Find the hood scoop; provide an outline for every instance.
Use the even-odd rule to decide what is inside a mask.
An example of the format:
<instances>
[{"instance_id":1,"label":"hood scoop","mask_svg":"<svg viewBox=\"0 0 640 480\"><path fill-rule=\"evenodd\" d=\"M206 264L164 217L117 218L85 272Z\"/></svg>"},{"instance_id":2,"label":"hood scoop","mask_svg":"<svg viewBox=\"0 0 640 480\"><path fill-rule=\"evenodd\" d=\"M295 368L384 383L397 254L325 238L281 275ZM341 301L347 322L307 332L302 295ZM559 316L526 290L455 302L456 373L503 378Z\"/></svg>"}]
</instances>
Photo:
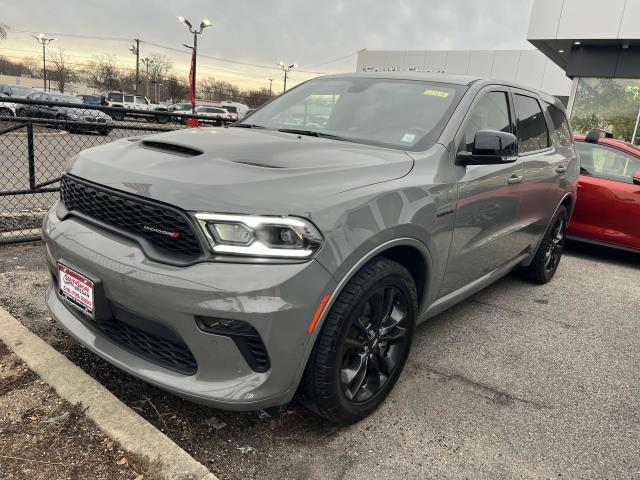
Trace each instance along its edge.
<instances>
[{"instance_id":1,"label":"hood scoop","mask_svg":"<svg viewBox=\"0 0 640 480\"><path fill-rule=\"evenodd\" d=\"M145 140L141 142L141 143L144 148L146 148L167 153L170 153L186 157L193 157L204 154L199 150L192 148L180 145L169 143L155 141Z\"/></svg>"}]
</instances>

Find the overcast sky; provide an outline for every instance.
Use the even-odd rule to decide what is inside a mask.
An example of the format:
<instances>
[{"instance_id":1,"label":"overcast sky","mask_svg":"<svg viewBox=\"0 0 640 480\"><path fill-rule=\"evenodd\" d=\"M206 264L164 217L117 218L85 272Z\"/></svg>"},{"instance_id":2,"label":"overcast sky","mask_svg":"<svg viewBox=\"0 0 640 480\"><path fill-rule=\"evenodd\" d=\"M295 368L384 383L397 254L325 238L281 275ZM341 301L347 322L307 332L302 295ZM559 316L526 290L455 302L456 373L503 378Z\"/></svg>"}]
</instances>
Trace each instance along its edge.
<instances>
[{"instance_id":1,"label":"overcast sky","mask_svg":"<svg viewBox=\"0 0 640 480\"><path fill-rule=\"evenodd\" d=\"M65 49L72 63L87 64L96 53L115 54L122 66L136 67L133 57L128 51L128 39L138 37L147 42L184 50L183 43L192 43L186 28L175 18L181 14L196 23L206 17L215 24L199 38L199 52L205 55L270 67L279 60L299 64L301 70L317 72L354 71L356 63L355 53L360 49L521 49L532 48L526 37L533 0L229 0L172 0L163 2L156 0L75 0L27 2L23 0L3 0L0 22L10 26L9 37L0 43L0 54L12 58L41 55L35 40L21 31L44 32L58 35L57 46ZM199 77L212 76L253 88L264 86L267 77L275 77L274 88L280 84L279 71L201 57L199 61ZM188 55L148 44L141 47L142 54L163 53L171 57L177 69L184 72L188 69ZM64 34L109 37L123 40L95 40L61 35ZM316 74L297 72L290 77L293 84ZM324 63L348 55L352 56L340 61Z\"/></svg>"}]
</instances>

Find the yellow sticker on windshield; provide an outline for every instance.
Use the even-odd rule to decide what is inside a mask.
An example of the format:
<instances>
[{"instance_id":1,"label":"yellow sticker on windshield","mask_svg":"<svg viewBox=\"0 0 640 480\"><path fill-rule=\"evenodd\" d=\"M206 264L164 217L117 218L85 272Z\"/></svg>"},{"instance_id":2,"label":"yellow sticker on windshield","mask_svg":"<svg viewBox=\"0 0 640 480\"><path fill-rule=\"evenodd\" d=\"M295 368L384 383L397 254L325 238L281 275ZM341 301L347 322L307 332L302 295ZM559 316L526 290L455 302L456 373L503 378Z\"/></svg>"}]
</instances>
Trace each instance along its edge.
<instances>
[{"instance_id":1,"label":"yellow sticker on windshield","mask_svg":"<svg viewBox=\"0 0 640 480\"><path fill-rule=\"evenodd\" d=\"M436 90L430 89L426 89L423 93L426 95L435 96L439 97L446 98L449 96L449 92L447 92Z\"/></svg>"}]
</instances>

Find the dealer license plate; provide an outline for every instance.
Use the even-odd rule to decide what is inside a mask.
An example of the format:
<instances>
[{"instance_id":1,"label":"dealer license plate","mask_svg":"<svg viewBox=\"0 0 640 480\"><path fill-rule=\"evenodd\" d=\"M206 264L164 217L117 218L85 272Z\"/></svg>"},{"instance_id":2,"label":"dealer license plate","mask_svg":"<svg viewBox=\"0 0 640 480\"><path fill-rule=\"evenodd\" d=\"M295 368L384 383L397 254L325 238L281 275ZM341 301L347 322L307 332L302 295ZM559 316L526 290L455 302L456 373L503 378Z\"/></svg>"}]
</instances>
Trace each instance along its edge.
<instances>
[{"instance_id":1,"label":"dealer license plate","mask_svg":"<svg viewBox=\"0 0 640 480\"><path fill-rule=\"evenodd\" d=\"M94 283L83 275L61 264L58 264L59 290L60 296L70 304L81 311L89 317L94 318Z\"/></svg>"}]
</instances>

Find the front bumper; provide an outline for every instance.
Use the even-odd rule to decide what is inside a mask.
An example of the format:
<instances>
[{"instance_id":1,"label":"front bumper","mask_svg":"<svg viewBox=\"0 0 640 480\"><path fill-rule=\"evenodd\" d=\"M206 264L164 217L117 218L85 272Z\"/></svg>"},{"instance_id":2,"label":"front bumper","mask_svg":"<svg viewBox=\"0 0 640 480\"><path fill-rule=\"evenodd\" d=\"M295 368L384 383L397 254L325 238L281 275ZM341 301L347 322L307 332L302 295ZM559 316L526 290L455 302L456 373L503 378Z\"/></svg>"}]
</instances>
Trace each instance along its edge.
<instances>
[{"instance_id":1,"label":"front bumper","mask_svg":"<svg viewBox=\"0 0 640 480\"><path fill-rule=\"evenodd\" d=\"M52 270L60 260L101 281L103 294L107 301L171 330L187 345L197 363L197 372L192 375L179 373L132 352L91 326L91 320L85 319L59 298L53 275L47 293L47 304L53 316L72 337L115 366L150 383L190 400L228 410L250 410L285 404L293 398L315 336L306 331L316 309L324 295L332 293L336 285L330 274L315 260L297 264L248 264L204 262L186 267L177 267L149 260L135 242L73 218L60 221L55 213L55 204L45 219L43 233L47 249L47 260ZM270 361L270 369L261 373L251 368L233 340L226 336L205 333L196 325L195 316L202 316L247 322L256 329L265 345Z\"/></svg>"}]
</instances>

